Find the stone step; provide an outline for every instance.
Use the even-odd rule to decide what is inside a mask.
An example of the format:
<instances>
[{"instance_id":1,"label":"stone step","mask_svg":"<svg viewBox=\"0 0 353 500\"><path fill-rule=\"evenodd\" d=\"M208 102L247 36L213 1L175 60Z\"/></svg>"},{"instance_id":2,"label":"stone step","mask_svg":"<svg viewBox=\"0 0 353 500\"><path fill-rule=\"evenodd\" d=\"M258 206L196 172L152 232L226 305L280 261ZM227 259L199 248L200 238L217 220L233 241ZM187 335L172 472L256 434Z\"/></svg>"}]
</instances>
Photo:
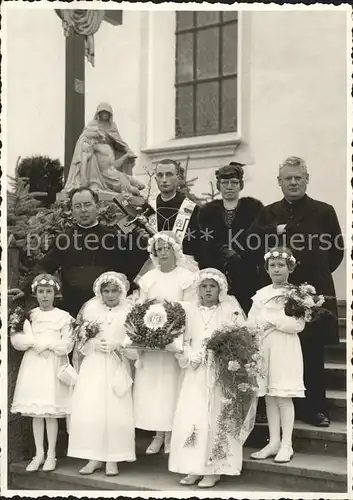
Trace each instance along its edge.
<instances>
[{"instance_id":1,"label":"stone step","mask_svg":"<svg viewBox=\"0 0 353 500\"><path fill-rule=\"evenodd\" d=\"M28 462L15 463L10 466L9 489L45 490L76 491L108 490L119 491L175 491L186 493L190 490L200 492L199 488L195 485L187 487L180 485L179 482L183 475L168 472L167 458L161 455L151 457L141 456L133 463L119 463L119 475L115 477L107 477L103 471L98 471L89 476L81 476L78 471L85 461L68 458L60 460L55 471L47 473L42 471L31 473L26 472L25 468ZM259 491L272 492L272 486L267 484L257 484L252 481L250 482L242 476L230 477L225 476L212 491ZM291 491L289 488L282 491ZM197 496L198 492L193 494Z\"/></svg>"},{"instance_id":2,"label":"stone step","mask_svg":"<svg viewBox=\"0 0 353 500\"><path fill-rule=\"evenodd\" d=\"M326 389L333 389L346 390L346 374L347 376L346 367L346 362L331 362L325 361L325 371Z\"/></svg>"},{"instance_id":3,"label":"stone step","mask_svg":"<svg viewBox=\"0 0 353 500\"><path fill-rule=\"evenodd\" d=\"M25 468L28 462L21 462L10 465L9 484L9 489L47 490L74 491L104 490L125 491L184 491L185 495L191 490L200 491L197 486L183 487L178 483L182 475L170 473L167 469L167 458L163 453L156 456L140 456L135 463L119 463L120 474L115 477L107 477L101 470L89 476L82 476L77 472L84 462L76 459L64 459L59 461L56 471L47 473L42 471L31 473L26 472ZM347 490L346 459L339 457L331 457L312 455L304 453L296 453L290 464L275 464L272 459L261 461L255 461L249 458L253 449L245 448L243 471L242 476L223 476L221 482L210 491L235 491L244 492L249 491L280 492L284 491L331 492L343 492Z\"/></svg>"},{"instance_id":4,"label":"stone step","mask_svg":"<svg viewBox=\"0 0 353 500\"><path fill-rule=\"evenodd\" d=\"M338 318L339 328L339 338L342 339L346 339L347 337L346 317L340 317Z\"/></svg>"},{"instance_id":5,"label":"stone step","mask_svg":"<svg viewBox=\"0 0 353 500\"><path fill-rule=\"evenodd\" d=\"M342 390L332 389L326 390L326 396L330 408L330 412L331 420L333 421L346 422L347 418L346 392Z\"/></svg>"},{"instance_id":6,"label":"stone step","mask_svg":"<svg viewBox=\"0 0 353 500\"><path fill-rule=\"evenodd\" d=\"M346 347L347 343L345 338L343 339L338 339L340 340L338 344L334 345L329 345L325 347L325 357L326 361L333 362L339 361L343 362L346 361Z\"/></svg>"},{"instance_id":7,"label":"stone step","mask_svg":"<svg viewBox=\"0 0 353 500\"><path fill-rule=\"evenodd\" d=\"M321 428L315 427L300 421L296 421L293 434L293 447L296 452L301 452L326 456L338 457L346 457L347 453L347 438L346 440L347 429L346 424L342 422L332 422L329 428ZM268 443L268 428L267 424L256 424L246 443L247 446L260 449Z\"/></svg>"},{"instance_id":8,"label":"stone step","mask_svg":"<svg viewBox=\"0 0 353 500\"><path fill-rule=\"evenodd\" d=\"M330 456L296 452L290 463L284 464L277 464L271 459L260 461L256 461L249 458L252 449L245 449L244 453L243 476L250 479L253 478L260 483L271 484L273 488L279 487L296 489L296 491L317 492L347 492L347 460L343 457L334 457Z\"/></svg>"},{"instance_id":9,"label":"stone step","mask_svg":"<svg viewBox=\"0 0 353 500\"><path fill-rule=\"evenodd\" d=\"M338 313L338 317L346 318L346 301L341 299L338 299L337 301Z\"/></svg>"}]
</instances>

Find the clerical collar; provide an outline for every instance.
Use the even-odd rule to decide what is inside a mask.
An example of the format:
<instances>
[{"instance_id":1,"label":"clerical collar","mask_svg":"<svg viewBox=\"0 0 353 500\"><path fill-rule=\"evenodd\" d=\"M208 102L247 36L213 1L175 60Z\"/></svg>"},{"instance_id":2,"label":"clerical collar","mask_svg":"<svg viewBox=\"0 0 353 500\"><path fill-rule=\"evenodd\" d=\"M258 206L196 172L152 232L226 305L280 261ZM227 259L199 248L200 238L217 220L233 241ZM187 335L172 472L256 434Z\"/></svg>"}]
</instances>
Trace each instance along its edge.
<instances>
[{"instance_id":1,"label":"clerical collar","mask_svg":"<svg viewBox=\"0 0 353 500\"><path fill-rule=\"evenodd\" d=\"M239 199L228 201L230 200L227 200L223 199L223 205L225 209L226 210L230 211L231 210L235 210L239 202Z\"/></svg>"},{"instance_id":2,"label":"clerical collar","mask_svg":"<svg viewBox=\"0 0 353 500\"><path fill-rule=\"evenodd\" d=\"M167 199L163 197L161 193L160 192L160 196L163 202L168 202L175 198L177 194L177 192L175 192L174 195L168 198Z\"/></svg>"},{"instance_id":3,"label":"clerical collar","mask_svg":"<svg viewBox=\"0 0 353 500\"><path fill-rule=\"evenodd\" d=\"M297 206L301 203L303 202L308 198L306 194L304 194L304 196L298 199L294 200L288 200L285 198L283 198L284 202L289 205L292 206Z\"/></svg>"},{"instance_id":4,"label":"clerical collar","mask_svg":"<svg viewBox=\"0 0 353 500\"><path fill-rule=\"evenodd\" d=\"M99 221L96 221L95 223L89 226L84 226L80 224L77 221L77 224L80 228L85 229L89 229L94 227L98 225L99 223Z\"/></svg>"}]
</instances>

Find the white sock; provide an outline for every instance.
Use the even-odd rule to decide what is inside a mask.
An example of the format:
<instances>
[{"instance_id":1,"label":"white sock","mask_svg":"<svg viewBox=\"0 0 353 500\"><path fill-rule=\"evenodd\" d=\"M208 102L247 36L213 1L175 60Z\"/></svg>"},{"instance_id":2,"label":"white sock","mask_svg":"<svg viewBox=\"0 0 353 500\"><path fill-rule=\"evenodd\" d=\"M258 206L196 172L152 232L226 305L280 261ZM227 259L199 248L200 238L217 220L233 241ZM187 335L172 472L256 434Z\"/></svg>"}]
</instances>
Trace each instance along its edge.
<instances>
[{"instance_id":1,"label":"white sock","mask_svg":"<svg viewBox=\"0 0 353 500\"><path fill-rule=\"evenodd\" d=\"M292 447L292 436L294 425L294 416L295 414L294 409L294 405L292 399L293 398L277 397L277 401L279 409L282 429L282 445L288 446Z\"/></svg>"},{"instance_id":2,"label":"white sock","mask_svg":"<svg viewBox=\"0 0 353 500\"><path fill-rule=\"evenodd\" d=\"M280 442L280 413L276 398L272 396L265 396L266 407L266 411L268 423L269 431L269 445L274 446L278 446Z\"/></svg>"},{"instance_id":3,"label":"white sock","mask_svg":"<svg viewBox=\"0 0 353 500\"><path fill-rule=\"evenodd\" d=\"M36 456L40 456L44 455L44 418L38 417L34 417L32 421L32 426L35 445L36 452Z\"/></svg>"},{"instance_id":4,"label":"white sock","mask_svg":"<svg viewBox=\"0 0 353 500\"><path fill-rule=\"evenodd\" d=\"M46 428L48 444L48 449L47 456L50 457L55 458L56 456L56 446L58 430L58 422L56 418L46 418Z\"/></svg>"},{"instance_id":5,"label":"white sock","mask_svg":"<svg viewBox=\"0 0 353 500\"><path fill-rule=\"evenodd\" d=\"M156 431L156 432L155 436L159 438L164 439L165 433L164 431Z\"/></svg>"}]
</instances>

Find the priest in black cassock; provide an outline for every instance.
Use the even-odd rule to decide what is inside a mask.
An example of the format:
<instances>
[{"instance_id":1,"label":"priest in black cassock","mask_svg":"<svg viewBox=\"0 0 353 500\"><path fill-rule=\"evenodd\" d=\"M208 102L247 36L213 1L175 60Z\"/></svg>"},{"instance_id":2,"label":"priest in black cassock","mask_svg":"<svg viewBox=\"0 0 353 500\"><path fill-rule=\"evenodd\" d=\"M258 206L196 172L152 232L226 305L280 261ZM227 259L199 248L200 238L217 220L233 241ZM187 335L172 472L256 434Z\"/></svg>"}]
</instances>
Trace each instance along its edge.
<instances>
[{"instance_id":1,"label":"priest in black cassock","mask_svg":"<svg viewBox=\"0 0 353 500\"><path fill-rule=\"evenodd\" d=\"M344 243L340 227L334 207L326 203L312 199L306 193L309 177L305 161L297 157L288 157L279 168L278 182L284 195L283 199L264 207L259 214L249 231L261 237L262 245L258 254L259 262L263 264L263 257L269 248L279 245L288 246L292 251L297 261L297 266L290 276L290 282L297 285L306 282L314 286L319 294L330 297L323 306L333 313L313 323L308 323L303 331L299 335L302 347L304 363L304 381L306 389L306 399L303 406L299 406L301 400L297 402L298 416L303 420L315 426L328 427L329 422L325 391L324 352L324 345L338 343L339 337L335 291L332 275L342 261L344 253ZM268 274L263 272L262 287L269 283Z\"/></svg>"},{"instance_id":2,"label":"priest in black cassock","mask_svg":"<svg viewBox=\"0 0 353 500\"><path fill-rule=\"evenodd\" d=\"M143 254L135 249L131 251L126 236L119 231L106 228L100 224L97 218L98 206L98 195L88 187L81 187L72 191L70 195L73 216L77 223L70 229L58 235L46 254L33 270L26 286L23 291L17 289L9 290L9 295L18 299L21 295L30 293L30 283L33 277L41 272L53 273L59 270L62 283L63 302L60 306L75 317L83 304L93 296L93 283L98 276L107 271L112 270L123 273L132 281L135 277L143 262Z\"/></svg>"},{"instance_id":3,"label":"priest in black cassock","mask_svg":"<svg viewBox=\"0 0 353 500\"><path fill-rule=\"evenodd\" d=\"M240 193L244 186L243 172L243 164L232 162L228 165L223 167L216 171L217 187L222 196L222 200L213 200L202 207L199 217L199 222L201 234L200 239L202 247L200 262L200 268L214 267L226 274L229 287L229 293L235 296L243 309L247 314L251 306L251 297L255 294L258 276L257 269L257 263L252 256L252 252L248 249L246 237L248 229L263 206L259 200L251 197L239 197Z\"/></svg>"}]
</instances>

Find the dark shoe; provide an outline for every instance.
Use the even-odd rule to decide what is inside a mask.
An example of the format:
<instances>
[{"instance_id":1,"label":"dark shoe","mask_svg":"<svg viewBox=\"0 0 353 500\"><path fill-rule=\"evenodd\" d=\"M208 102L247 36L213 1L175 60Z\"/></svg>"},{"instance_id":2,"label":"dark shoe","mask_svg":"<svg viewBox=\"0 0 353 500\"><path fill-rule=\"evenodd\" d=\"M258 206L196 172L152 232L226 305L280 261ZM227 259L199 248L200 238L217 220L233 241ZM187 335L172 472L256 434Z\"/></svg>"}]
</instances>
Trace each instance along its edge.
<instances>
[{"instance_id":1,"label":"dark shoe","mask_svg":"<svg viewBox=\"0 0 353 500\"><path fill-rule=\"evenodd\" d=\"M311 425L318 427L329 427L330 425L330 421L328 417L324 414L319 412L305 419L303 419L303 421Z\"/></svg>"}]
</instances>

